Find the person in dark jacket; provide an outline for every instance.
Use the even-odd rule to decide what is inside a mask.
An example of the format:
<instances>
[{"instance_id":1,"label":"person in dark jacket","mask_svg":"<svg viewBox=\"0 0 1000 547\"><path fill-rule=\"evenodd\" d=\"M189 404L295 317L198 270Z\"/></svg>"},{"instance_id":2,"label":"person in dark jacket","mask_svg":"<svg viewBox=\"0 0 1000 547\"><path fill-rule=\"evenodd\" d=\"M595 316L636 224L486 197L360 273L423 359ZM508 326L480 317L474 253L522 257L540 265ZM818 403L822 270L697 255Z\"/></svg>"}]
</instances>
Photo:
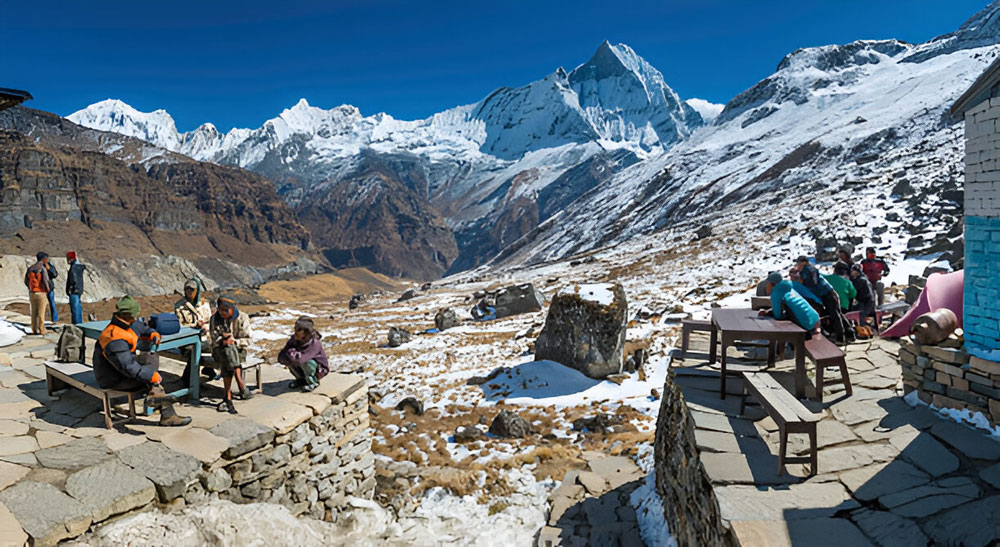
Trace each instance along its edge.
<instances>
[{"instance_id":1,"label":"person in dark jacket","mask_svg":"<svg viewBox=\"0 0 1000 547\"><path fill-rule=\"evenodd\" d=\"M876 251L872 246L866 249L866 258L861 261L861 265L864 273L870 282L877 295L877 305L880 306L884 305L884 285L882 278L890 273L890 269L884 260L876 256Z\"/></svg>"},{"instance_id":2,"label":"person in dark jacket","mask_svg":"<svg viewBox=\"0 0 1000 547\"><path fill-rule=\"evenodd\" d=\"M141 338L149 339L151 346L158 345L160 335L137 319L140 311L139 304L129 296L125 296L116 304L116 310L107 326L102 332L94 348L93 369L95 378L100 388L127 391L148 390L146 396L146 405L160 410L160 425L169 426L183 426L191 422L190 417L180 417L176 413L172 405L177 399L166 395L161 383L162 379L158 371L158 360L153 360L144 364L139 362L136 353Z\"/></svg>"},{"instance_id":3,"label":"person in dark jacket","mask_svg":"<svg viewBox=\"0 0 1000 547\"><path fill-rule=\"evenodd\" d=\"M51 313L51 322L58 322L58 314L55 301L54 292L55 286L54 281L58 276L58 272L50 259L46 264L50 280L50 289L47 295L48 302Z\"/></svg>"},{"instance_id":4,"label":"person in dark jacket","mask_svg":"<svg viewBox=\"0 0 1000 547\"><path fill-rule=\"evenodd\" d=\"M846 247L842 247L838 249L838 259L837 264L844 264L849 271L850 267L854 264L853 260L851 256L851 250Z\"/></svg>"},{"instance_id":5,"label":"person in dark jacket","mask_svg":"<svg viewBox=\"0 0 1000 547\"><path fill-rule=\"evenodd\" d=\"M855 299L856 304L856 308L859 312L859 322L867 325L869 316L875 318L874 322L877 330L878 323L875 311L875 299L874 290L869 280L863 271L863 267L859 264L855 264L851 269L850 274L851 281L856 289L857 295Z\"/></svg>"},{"instance_id":6,"label":"person in dark jacket","mask_svg":"<svg viewBox=\"0 0 1000 547\"><path fill-rule=\"evenodd\" d=\"M82 305L81 298L84 291L84 284L83 273L86 267L78 260L76 252L70 250L67 254L67 260L69 264L69 270L67 274L66 287L66 293L69 299L69 304L72 324L78 324L83 322L82 317Z\"/></svg>"},{"instance_id":7,"label":"person in dark jacket","mask_svg":"<svg viewBox=\"0 0 1000 547\"><path fill-rule=\"evenodd\" d=\"M837 293L827 280L820 274L818 269L812 265L807 256L801 256L796 259L796 267L799 272L802 283L817 296L821 299L825 312L829 319L836 343L842 344L848 341L848 338L853 338L853 330L849 329L849 323L843 315Z\"/></svg>"},{"instance_id":8,"label":"person in dark jacket","mask_svg":"<svg viewBox=\"0 0 1000 547\"><path fill-rule=\"evenodd\" d=\"M296 379L289 384L291 388L300 388L304 391L312 391L319 385L319 381L329 372L329 364L321 340L321 335L317 332L311 319L303 316L296 321L293 336L288 340L278 356L278 362L286 366Z\"/></svg>"}]
</instances>

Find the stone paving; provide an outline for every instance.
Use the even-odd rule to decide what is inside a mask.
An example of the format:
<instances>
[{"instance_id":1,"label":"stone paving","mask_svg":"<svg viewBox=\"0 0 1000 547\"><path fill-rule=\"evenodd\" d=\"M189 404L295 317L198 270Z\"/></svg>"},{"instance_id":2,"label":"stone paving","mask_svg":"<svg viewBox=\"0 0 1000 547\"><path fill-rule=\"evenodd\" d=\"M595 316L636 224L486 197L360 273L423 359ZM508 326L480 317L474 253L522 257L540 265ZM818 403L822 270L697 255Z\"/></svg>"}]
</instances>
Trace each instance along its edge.
<instances>
[{"instance_id":1,"label":"stone paving","mask_svg":"<svg viewBox=\"0 0 1000 547\"><path fill-rule=\"evenodd\" d=\"M787 475L777 475L778 428L759 406L748 406L743 416L738 412L742 380L728 381L729 397L720 400L718 369L707 364L708 337L695 332L687 358L675 360L676 376L696 425L696 437L702 461L712 481L722 513L743 545L877 545L881 546L948 545L986 545L1000 536L1000 443L981 431L948 419L924 406L911 407L901 399L901 369L896 359L897 343L883 340L852 344L846 350L854 393L848 398L840 385L827 388L823 405L810 400L804 404L824 417L818 425L819 462L817 475L809 477L805 465L789 465ZM786 388L792 389L794 364L791 359L779 362L771 371ZM805 434L789 436L789 454L806 454L809 445ZM745 358L733 360L755 370L764 365Z\"/></svg>"},{"instance_id":2,"label":"stone paving","mask_svg":"<svg viewBox=\"0 0 1000 547\"><path fill-rule=\"evenodd\" d=\"M221 397L221 381L203 384L203 396L208 405L177 404L179 414L193 417L191 425L180 428L159 427L157 415L145 416L111 430L105 428L100 400L71 389L48 396L45 383L44 360L54 358L56 332L45 336L27 336L18 344L0 348L0 545L53 544L87 531L93 525L114 516L168 502L183 505L185 492L201 481L211 493L225 491L234 480L222 467L266 446L280 436L296 439L305 423L324 419L323 412L338 402L339 395L355 388L363 379L350 375L331 373L314 393L306 394L288 391L286 384L292 378L283 367L266 365L264 392L247 401L235 401L239 416L217 412L214 405ZM167 379L167 390L178 385L183 363L161 358L161 371ZM271 464L289 461L293 450L283 445L270 452ZM296 450L303 452L313 446L307 437ZM239 495L250 500L246 485Z\"/></svg>"}]
</instances>

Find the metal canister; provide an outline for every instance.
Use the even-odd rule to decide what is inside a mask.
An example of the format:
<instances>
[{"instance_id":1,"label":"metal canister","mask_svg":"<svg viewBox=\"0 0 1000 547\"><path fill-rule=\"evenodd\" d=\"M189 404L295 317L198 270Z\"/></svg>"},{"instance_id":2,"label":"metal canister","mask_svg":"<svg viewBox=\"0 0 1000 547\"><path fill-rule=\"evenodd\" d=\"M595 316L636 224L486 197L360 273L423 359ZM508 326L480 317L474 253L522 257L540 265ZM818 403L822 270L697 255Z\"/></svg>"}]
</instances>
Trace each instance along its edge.
<instances>
[{"instance_id":1,"label":"metal canister","mask_svg":"<svg viewBox=\"0 0 1000 547\"><path fill-rule=\"evenodd\" d=\"M945 308L940 308L922 315L913 321L910 327L910 332L920 344L929 345L936 345L946 340L955 330L958 324L957 318L952 310Z\"/></svg>"}]
</instances>

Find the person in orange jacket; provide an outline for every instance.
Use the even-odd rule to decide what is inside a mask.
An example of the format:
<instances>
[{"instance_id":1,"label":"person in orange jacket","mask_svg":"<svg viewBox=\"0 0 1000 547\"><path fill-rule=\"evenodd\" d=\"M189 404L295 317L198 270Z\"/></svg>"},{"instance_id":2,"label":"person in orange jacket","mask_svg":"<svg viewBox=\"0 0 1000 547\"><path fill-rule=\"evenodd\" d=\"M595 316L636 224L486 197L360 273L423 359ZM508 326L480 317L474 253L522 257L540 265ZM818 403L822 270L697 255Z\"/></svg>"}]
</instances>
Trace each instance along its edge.
<instances>
[{"instance_id":1,"label":"person in orange jacket","mask_svg":"<svg viewBox=\"0 0 1000 547\"><path fill-rule=\"evenodd\" d=\"M169 426L182 426L190 423L192 418L178 416L173 407L175 397L167 396L161 384L162 378L158 371L158 360L154 358L146 364L140 363L135 356L140 338L149 339L151 346L159 344L160 335L138 319L140 308L139 304L129 296L125 296L116 304L116 311L107 327L102 332L94 349L93 368L98 385L102 388L124 391L148 390L146 397L147 406L160 409L160 425Z\"/></svg>"}]
</instances>

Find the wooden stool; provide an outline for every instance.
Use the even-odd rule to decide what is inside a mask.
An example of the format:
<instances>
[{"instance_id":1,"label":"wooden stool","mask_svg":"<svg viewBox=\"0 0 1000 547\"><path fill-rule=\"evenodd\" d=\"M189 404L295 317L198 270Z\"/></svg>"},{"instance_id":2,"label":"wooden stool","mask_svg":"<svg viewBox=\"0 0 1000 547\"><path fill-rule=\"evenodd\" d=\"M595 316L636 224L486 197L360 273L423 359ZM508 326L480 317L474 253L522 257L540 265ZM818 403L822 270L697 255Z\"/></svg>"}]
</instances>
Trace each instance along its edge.
<instances>
[{"instance_id":1,"label":"wooden stool","mask_svg":"<svg viewBox=\"0 0 1000 547\"><path fill-rule=\"evenodd\" d=\"M806 341L805 346L806 354L816 365L816 384L817 400L821 403L823 399L824 377L824 368L836 366L840 368L840 378L828 380L828 383L843 384L847 395L851 396L853 392L846 363L846 358L844 352L832 342L821 335L815 335L812 339Z\"/></svg>"},{"instance_id":2,"label":"wooden stool","mask_svg":"<svg viewBox=\"0 0 1000 547\"><path fill-rule=\"evenodd\" d=\"M682 330L681 353L682 358L686 355L689 343L690 335L692 331L700 331L711 332L712 329L711 320L700 320L688 319L682 321Z\"/></svg>"}]
</instances>

